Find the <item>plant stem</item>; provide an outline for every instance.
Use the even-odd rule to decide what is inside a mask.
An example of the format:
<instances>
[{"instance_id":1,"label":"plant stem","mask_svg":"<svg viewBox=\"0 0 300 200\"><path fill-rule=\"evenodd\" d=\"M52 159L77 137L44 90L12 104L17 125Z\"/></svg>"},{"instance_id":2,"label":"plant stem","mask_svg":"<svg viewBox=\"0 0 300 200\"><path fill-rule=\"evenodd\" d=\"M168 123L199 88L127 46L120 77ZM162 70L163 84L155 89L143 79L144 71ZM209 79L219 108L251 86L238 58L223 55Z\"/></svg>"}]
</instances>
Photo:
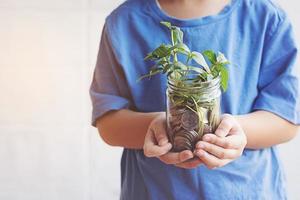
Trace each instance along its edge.
<instances>
[{"instance_id":1,"label":"plant stem","mask_svg":"<svg viewBox=\"0 0 300 200\"><path fill-rule=\"evenodd\" d=\"M189 65L188 65L191 58L189 57L191 56L188 56L186 61L187 71L185 71L184 76L184 78L187 78L187 74L189 73L190 69Z\"/></svg>"}]
</instances>

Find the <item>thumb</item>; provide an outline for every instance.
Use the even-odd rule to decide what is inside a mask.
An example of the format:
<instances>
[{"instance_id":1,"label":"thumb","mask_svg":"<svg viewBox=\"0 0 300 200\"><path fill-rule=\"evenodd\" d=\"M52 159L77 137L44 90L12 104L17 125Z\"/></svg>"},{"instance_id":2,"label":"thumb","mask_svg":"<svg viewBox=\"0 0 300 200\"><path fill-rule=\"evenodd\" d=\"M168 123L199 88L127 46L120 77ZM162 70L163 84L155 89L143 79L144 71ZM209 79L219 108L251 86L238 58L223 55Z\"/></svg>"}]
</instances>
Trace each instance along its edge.
<instances>
[{"instance_id":1,"label":"thumb","mask_svg":"<svg viewBox=\"0 0 300 200\"><path fill-rule=\"evenodd\" d=\"M154 140L158 140L155 137L155 133L153 130L149 130L145 137L144 148L143 146L145 156L150 157L157 157L165 154L171 150L172 146L169 142L168 144L168 142L161 146L159 146L155 143L158 143Z\"/></svg>"},{"instance_id":2,"label":"thumb","mask_svg":"<svg viewBox=\"0 0 300 200\"><path fill-rule=\"evenodd\" d=\"M168 135L167 134L166 127L164 126L160 126L155 128L157 129L154 131L155 138L159 146L163 146L167 144L168 143L169 143Z\"/></svg>"},{"instance_id":3,"label":"thumb","mask_svg":"<svg viewBox=\"0 0 300 200\"><path fill-rule=\"evenodd\" d=\"M232 119L232 116L231 116L227 114L225 114L222 118L222 119L216 131L215 132L216 135L220 137L225 137L227 136L234 125L234 123Z\"/></svg>"}]
</instances>

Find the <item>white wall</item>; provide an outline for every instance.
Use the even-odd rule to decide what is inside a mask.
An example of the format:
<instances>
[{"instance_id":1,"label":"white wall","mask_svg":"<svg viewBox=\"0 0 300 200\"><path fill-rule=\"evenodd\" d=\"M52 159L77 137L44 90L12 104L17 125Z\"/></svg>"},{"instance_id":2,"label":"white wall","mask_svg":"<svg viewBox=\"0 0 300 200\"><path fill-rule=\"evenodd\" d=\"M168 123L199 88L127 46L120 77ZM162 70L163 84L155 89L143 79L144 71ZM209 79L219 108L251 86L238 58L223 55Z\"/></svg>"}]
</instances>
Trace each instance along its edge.
<instances>
[{"instance_id":1,"label":"white wall","mask_svg":"<svg viewBox=\"0 0 300 200\"><path fill-rule=\"evenodd\" d=\"M69 200L118 199L120 180L119 164L121 149L108 147L99 138L95 129L89 126L91 109L88 90L99 44L101 30L105 17L121 0L104 1L96 0L29 0L25 1L17 0L0 0L0 89L1 93L0 100L0 200ZM300 199L300 194L298 184L300 182L299 161L300 152L296 149L300 137L282 147L282 156L287 170L291 199ZM294 21L297 33L300 39L300 22L295 20L300 18L299 12L296 12L296 1L290 0L285 0L284 4Z\"/></svg>"}]
</instances>

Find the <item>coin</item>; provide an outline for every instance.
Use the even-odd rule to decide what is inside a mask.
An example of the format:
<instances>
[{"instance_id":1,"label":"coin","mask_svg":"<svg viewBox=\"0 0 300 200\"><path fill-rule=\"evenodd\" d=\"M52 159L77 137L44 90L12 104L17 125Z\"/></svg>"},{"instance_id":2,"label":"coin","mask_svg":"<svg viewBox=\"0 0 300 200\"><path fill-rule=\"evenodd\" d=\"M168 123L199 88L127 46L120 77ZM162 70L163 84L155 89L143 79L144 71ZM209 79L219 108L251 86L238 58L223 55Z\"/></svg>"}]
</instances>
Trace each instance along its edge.
<instances>
[{"instance_id":1,"label":"coin","mask_svg":"<svg viewBox=\"0 0 300 200\"><path fill-rule=\"evenodd\" d=\"M200 139L200 134L197 132L193 130L191 131L189 131L189 136L190 134L193 139L192 140L193 144L194 143Z\"/></svg>"},{"instance_id":2,"label":"coin","mask_svg":"<svg viewBox=\"0 0 300 200\"><path fill-rule=\"evenodd\" d=\"M189 132L185 130L182 130L178 132L177 131L176 136L180 136L185 138L191 142L192 143L194 139L193 135L189 133Z\"/></svg>"},{"instance_id":3,"label":"coin","mask_svg":"<svg viewBox=\"0 0 300 200\"><path fill-rule=\"evenodd\" d=\"M174 149L175 151L190 150L192 151L194 147L195 141L197 141L197 136L198 136L197 132L193 131L188 131L184 129L183 129L176 133L174 140Z\"/></svg>"},{"instance_id":4,"label":"coin","mask_svg":"<svg viewBox=\"0 0 300 200\"><path fill-rule=\"evenodd\" d=\"M181 115L187 110L184 108L178 107L174 107L170 109L170 112L171 116L175 117L176 116Z\"/></svg>"},{"instance_id":5,"label":"coin","mask_svg":"<svg viewBox=\"0 0 300 200\"><path fill-rule=\"evenodd\" d=\"M174 143L174 151L178 151L177 152L185 150L192 150L193 148L192 144L186 137L178 136L176 138L175 136Z\"/></svg>"},{"instance_id":6,"label":"coin","mask_svg":"<svg viewBox=\"0 0 300 200\"><path fill-rule=\"evenodd\" d=\"M182 115L188 110L186 107L178 106L174 106L173 108L169 109L169 114L170 118L176 120L180 120Z\"/></svg>"},{"instance_id":7,"label":"coin","mask_svg":"<svg viewBox=\"0 0 300 200\"><path fill-rule=\"evenodd\" d=\"M189 131L196 129L197 129L198 125L198 115L192 111L190 110L186 110L181 117L181 121L182 127Z\"/></svg>"}]
</instances>

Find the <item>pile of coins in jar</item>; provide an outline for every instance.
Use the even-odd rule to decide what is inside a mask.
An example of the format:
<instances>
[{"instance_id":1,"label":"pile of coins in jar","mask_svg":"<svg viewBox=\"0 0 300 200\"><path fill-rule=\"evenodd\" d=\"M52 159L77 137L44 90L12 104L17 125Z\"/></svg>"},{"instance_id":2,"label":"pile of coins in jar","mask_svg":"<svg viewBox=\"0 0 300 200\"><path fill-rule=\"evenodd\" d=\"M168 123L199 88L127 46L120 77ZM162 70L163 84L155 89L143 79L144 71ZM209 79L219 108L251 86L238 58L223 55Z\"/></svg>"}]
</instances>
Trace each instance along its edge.
<instances>
[{"instance_id":1,"label":"pile of coins in jar","mask_svg":"<svg viewBox=\"0 0 300 200\"><path fill-rule=\"evenodd\" d=\"M166 93L167 99L167 110L166 114L167 119L168 137L173 146L172 151L179 152L185 150L189 150L193 151L196 143L201 140L204 134L213 133L216 129L220 122L220 97L221 93L220 86L220 78L219 77L209 81L197 83L191 82L175 82L169 78Z\"/></svg>"},{"instance_id":2,"label":"pile of coins in jar","mask_svg":"<svg viewBox=\"0 0 300 200\"><path fill-rule=\"evenodd\" d=\"M201 107L201 117L199 121L199 114L185 106L175 106L171 103L167 106L169 106L169 112L167 113L168 127L168 131L169 137L173 145L173 151L177 152L185 150L189 150L193 151L196 142L200 140L204 134L212 133L214 128L209 124L209 118L210 110L205 108Z\"/></svg>"}]
</instances>

